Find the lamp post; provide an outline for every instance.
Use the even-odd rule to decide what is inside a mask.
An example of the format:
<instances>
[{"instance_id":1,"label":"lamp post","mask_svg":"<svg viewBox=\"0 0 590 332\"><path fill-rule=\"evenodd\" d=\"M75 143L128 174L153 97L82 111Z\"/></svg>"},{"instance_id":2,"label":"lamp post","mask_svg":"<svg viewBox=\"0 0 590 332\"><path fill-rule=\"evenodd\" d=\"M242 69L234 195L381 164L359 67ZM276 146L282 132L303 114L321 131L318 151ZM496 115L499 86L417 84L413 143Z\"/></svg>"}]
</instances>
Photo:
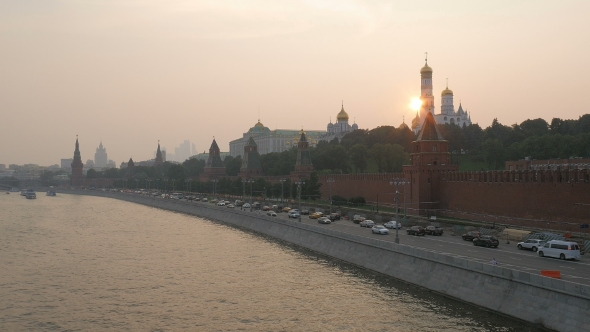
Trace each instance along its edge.
<instances>
[{"instance_id":1,"label":"lamp post","mask_svg":"<svg viewBox=\"0 0 590 332\"><path fill-rule=\"evenodd\" d=\"M301 222L301 186L306 183L305 182L304 180L300 180L294 183L298 184L297 185L298 191L298 206L299 216L298 221Z\"/></svg>"},{"instance_id":2,"label":"lamp post","mask_svg":"<svg viewBox=\"0 0 590 332\"><path fill-rule=\"evenodd\" d=\"M250 184L250 210L251 212L253 208L252 205L252 193L253 183L256 182L252 179L248 179L246 182Z\"/></svg>"},{"instance_id":3,"label":"lamp post","mask_svg":"<svg viewBox=\"0 0 590 332\"><path fill-rule=\"evenodd\" d=\"M217 195L216 194L216 183L220 180L216 179L212 179L211 182L213 182L213 196Z\"/></svg>"},{"instance_id":4,"label":"lamp post","mask_svg":"<svg viewBox=\"0 0 590 332\"><path fill-rule=\"evenodd\" d=\"M406 213L405 196L405 186L406 182L405 178L395 178L393 182L395 183L396 187L396 192L398 192L397 187L399 185L403 186L404 204L404 217L406 217ZM396 203L397 201L397 195L396 197ZM396 210L397 212L397 208L396 206ZM391 180L390 183L391 185Z\"/></svg>"},{"instance_id":5,"label":"lamp post","mask_svg":"<svg viewBox=\"0 0 590 332\"><path fill-rule=\"evenodd\" d=\"M329 196L330 206L330 215L332 212L332 203L333 199L332 198L332 183L333 183L336 181L332 178L330 178L326 180L329 184L329 186L330 194L329 192L330 198Z\"/></svg>"},{"instance_id":6,"label":"lamp post","mask_svg":"<svg viewBox=\"0 0 590 332\"><path fill-rule=\"evenodd\" d=\"M278 180L281 182L281 205L283 205L283 188L284 182L287 180L283 178L283 179Z\"/></svg>"},{"instance_id":7,"label":"lamp post","mask_svg":"<svg viewBox=\"0 0 590 332\"><path fill-rule=\"evenodd\" d=\"M399 227L398 210L398 196L399 192L396 190L395 194L396 206L396 225L395 223L396 230L396 234L395 243L398 244L399 244L399 231L398 233Z\"/></svg>"}]
</instances>

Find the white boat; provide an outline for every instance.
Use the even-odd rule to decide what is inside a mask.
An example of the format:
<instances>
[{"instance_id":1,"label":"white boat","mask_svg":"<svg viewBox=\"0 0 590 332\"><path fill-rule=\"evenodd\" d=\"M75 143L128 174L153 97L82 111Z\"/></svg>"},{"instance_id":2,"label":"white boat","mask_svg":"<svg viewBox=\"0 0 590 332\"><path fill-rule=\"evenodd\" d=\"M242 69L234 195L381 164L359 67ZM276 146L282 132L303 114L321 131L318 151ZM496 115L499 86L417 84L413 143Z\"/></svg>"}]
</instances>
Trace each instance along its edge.
<instances>
[{"instance_id":1,"label":"white boat","mask_svg":"<svg viewBox=\"0 0 590 332\"><path fill-rule=\"evenodd\" d=\"M52 190L48 190L50 191L47 191L46 196L56 196L56 192Z\"/></svg>"},{"instance_id":2,"label":"white boat","mask_svg":"<svg viewBox=\"0 0 590 332\"><path fill-rule=\"evenodd\" d=\"M36 193L32 190L27 190L25 195L27 199L36 199Z\"/></svg>"}]
</instances>

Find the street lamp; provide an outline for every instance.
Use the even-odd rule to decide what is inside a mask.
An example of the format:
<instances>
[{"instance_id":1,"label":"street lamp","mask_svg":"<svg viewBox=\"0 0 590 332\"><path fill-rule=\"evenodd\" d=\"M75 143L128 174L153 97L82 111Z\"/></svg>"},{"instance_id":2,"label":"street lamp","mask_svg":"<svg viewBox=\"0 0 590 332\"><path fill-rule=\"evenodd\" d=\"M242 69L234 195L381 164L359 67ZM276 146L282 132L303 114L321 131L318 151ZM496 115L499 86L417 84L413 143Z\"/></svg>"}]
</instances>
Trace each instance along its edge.
<instances>
[{"instance_id":1,"label":"street lamp","mask_svg":"<svg viewBox=\"0 0 590 332\"><path fill-rule=\"evenodd\" d=\"M399 238L398 231L400 223L399 218L399 192L397 189L398 184L400 185L404 185L404 204L405 202L405 184L406 182L404 178L396 178L391 181L390 180L390 185L395 183L396 189L395 193L396 211L396 236L395 243L399 243ZM404 215L405 213L405 203L404 205Z\"/></svg>"},{"instance_id":2,"label":"street lamp","mask_svg":"<svg viewBox=\"0 0 590 332\"><path fill-rule=\"evenodd\" d=\"M330 215L332 212L332 200L333 202L332 195L332 183L333 183L336 181L332 178L330 178L326 181L329 183L330 195L329 199L330 201Z\"/></svg>"},{"instance_id":3,"label":"street lamp","mask_svg":"<svg viewBox=\"0 0 590 332\"><path fill-rule=\"evenodd\" d=\"M244 182L249 183L251 188L250 193L250 211L252 211L252 191L253 183L256 182L252 179L249 179Z\"/></svg>"},{"instance_id":4,"label":"street lamp","mask_svg":"<svg viewBox=\"0 0 590 332\"><path fill-rule=\"evenodd\" d=\"M399 185L403 186L404 204L404 217L406 217L406 213L405 188L406 180L403 178L396 178L395 177L394 182L396 186L396 193L397 191L397 185ZM391 185L391 180L390 183ZM396 199L397 201L397 198Z\"/></svg>"},{"instance_id":5,"label":"street lamp","mask_svg":"<svg viewBox=\"0 0 590 332\"><path fill-rule=\"evenodd\" d=\"M294 183L298 184L297 185L298 191L298 197L299 205L298 203L299 218L299 222L301 222L301 186L306 183L305 182L304 180L300 180Z\"/></svg>"},{"instance_id":6,"label":"street lamp","mask_svg":"<svg viewBox=\"0 0 590 332\"><path fill-rule=\"evenodd\" d=\"M398 233L399 227L398 209L398 197L399 191L396 190L395 194L396 206L396 225L395 223L396 230L396 234L395 243L399 244L399 231Z\"/></svg>"},{"instance_id":7,"label":"street lamp","mask_svg":"<svg viewBox=\"0 0 590 332\"><path fill-rule=\"evenodd\" d=\"M283 188L284 182L287 180L283 178L283 179L278 180L281 182L281 205L283 205Z\"/></svg>"}]
</instances>

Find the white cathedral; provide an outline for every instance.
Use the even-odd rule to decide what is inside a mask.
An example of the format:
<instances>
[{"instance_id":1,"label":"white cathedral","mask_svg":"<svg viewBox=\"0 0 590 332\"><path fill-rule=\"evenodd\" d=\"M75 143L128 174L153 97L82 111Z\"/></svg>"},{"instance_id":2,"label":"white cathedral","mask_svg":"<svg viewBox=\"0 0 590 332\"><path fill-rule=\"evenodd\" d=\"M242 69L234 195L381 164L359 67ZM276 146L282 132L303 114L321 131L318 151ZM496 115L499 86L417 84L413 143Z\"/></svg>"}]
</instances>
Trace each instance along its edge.
<instances>
[{"instance_id":1,"label":"white cathedral","mask_svg":"<svg viewBox=\"0 0 590 332\"><path fill-rule=\"evenodd\" d=\"M420 98L421 102L421 108L412 121L412 130L417 134L421 128L427 113L430 112L434 117L437 124L455 124L459 126L468 126L472 124L469 114L463 110L461 103L457 111L454 110L453 95L453 91L448 88L448 83L445 90L442 91L441 95L442 101L440 114L435 114L434 97L433 92L432 75L433 71L426 61L425 66L420 70L421 78L421 94Z\"/></svg>"}]
</instances>

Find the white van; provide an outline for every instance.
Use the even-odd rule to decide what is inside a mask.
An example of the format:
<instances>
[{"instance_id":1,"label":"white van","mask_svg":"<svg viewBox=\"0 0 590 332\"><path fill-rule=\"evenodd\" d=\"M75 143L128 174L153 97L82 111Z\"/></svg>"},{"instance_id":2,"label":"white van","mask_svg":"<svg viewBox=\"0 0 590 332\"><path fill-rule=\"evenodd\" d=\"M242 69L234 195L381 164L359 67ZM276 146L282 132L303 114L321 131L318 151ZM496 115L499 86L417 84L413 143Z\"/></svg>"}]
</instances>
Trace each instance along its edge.
<instances>
[{"instance_id":1,"label":"white van","mask_svg":"<svg viewBox=\"0 0 590 332\"><path fill-rule=\"evenodd\" d=\"M552 257L559 258L563 260L568 259L577 260L575 259L580 259L580 249L579 245L575 242L571 242L554 240L548 242L542 247L538 248L538 253L540 257Z\"/></svg>"},{"instance_id":2,"label":"white van","mask_svg":"<svg viewBox=\"0 0 590 332\"><path fill-rule=\"evenodd\" d=\"M171 195L170 193L170 198L175 199L181 199L183 198L183 194L181 193L172 193Z\"/></svg>"}]
</instances>

